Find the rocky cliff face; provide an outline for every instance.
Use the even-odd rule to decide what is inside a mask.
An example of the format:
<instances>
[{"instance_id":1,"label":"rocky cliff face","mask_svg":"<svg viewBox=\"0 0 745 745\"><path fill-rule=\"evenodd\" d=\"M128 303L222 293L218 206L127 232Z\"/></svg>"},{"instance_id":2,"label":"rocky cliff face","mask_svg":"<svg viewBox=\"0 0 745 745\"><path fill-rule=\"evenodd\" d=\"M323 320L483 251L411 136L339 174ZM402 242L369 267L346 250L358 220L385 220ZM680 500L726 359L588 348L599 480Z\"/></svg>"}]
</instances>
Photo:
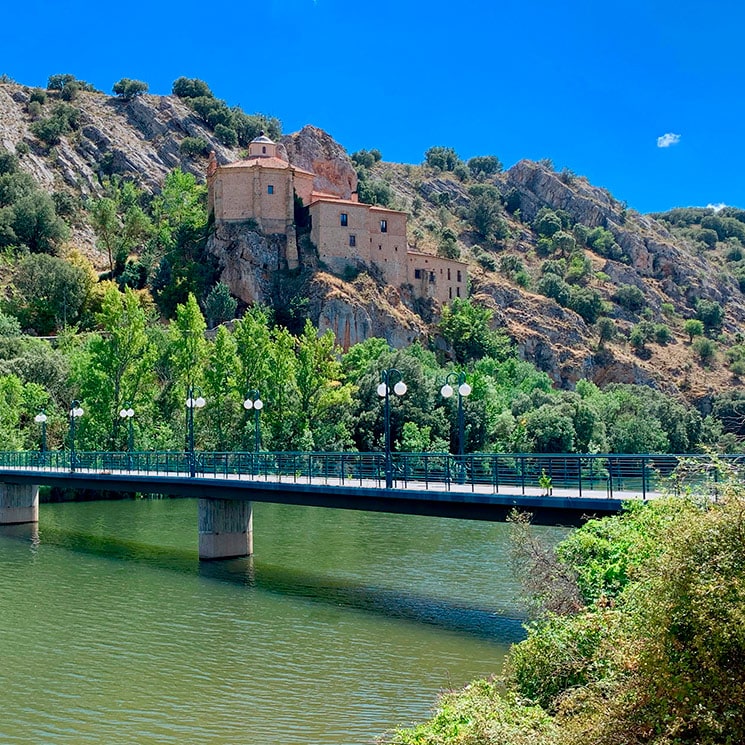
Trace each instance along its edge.
<instances>
[{"instance_id":1,"label":"rocky cliff face","mask_svg":"<svg viewBox=\"0 0 745 745\"><path fill-rule=\"evenodd\" d=\"M344 199L350 199L352 194L357 191L357 175L353 164L345 150L324 131L311 125L306 125L299 132L283 137L282 143L285 147L290 163L315 174L314 186L316 190L336 195Z\"/></svg>"}]
</instances>

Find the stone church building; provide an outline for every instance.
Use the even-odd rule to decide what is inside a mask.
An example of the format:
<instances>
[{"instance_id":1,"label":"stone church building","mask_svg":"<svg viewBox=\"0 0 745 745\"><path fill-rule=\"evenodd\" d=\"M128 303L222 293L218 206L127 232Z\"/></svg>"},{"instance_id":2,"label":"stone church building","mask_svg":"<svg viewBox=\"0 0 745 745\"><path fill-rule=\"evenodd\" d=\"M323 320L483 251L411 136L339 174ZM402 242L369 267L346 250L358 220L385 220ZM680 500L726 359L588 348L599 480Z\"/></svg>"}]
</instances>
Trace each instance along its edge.
<instances>
[{"instance_id":1,"label":"stone church building","mask_svg":"<svg viewBox=\"0 0 745 745\"><path fill-rule=\"evenodd\" d=\"M308 211L311 241L317 248L320 262L332 273L342 275L346 270L376 266L388 284L396 287L411 286L415 297L432 298L441 303L467 295L467 265L462 262L412 250L407 245L407 215L403 212L358 202L355 193L348 199L314 189L315 174L292 165L278 153L278 145L263 134L251 141L247 159L220 166L212 153L207 171L208 205L216 223L238 223L253 220L264 234L284 234L287 239L287 265L290 269L298 267L296 232L296 197Z\"/></svg>"}]
</instances>

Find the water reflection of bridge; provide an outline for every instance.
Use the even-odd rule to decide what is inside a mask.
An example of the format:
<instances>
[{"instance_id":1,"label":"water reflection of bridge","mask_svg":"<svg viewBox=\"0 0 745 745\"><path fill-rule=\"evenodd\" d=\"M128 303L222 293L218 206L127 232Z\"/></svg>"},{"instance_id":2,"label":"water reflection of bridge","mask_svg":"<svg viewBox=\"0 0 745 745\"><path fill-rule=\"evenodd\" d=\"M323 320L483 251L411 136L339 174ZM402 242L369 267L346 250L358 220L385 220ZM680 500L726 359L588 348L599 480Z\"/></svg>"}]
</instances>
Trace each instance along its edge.
<instances>
[{"instance_id":1,"label":"water reflection of bridge","mask_svg":"<svg viewBox=\"0 0 745 745\"><path fill-rule=\"evenodd\" d=\"M108 492L155 493L198 498L199 550L201 559L252 554L252 502L259 501L301 505L495 521L504 520L513 509L531 513L537 524L576 525L590 517L618 513L624 500L650 498L689 487L715 495L724 470L741 468L743 461L737 456L622 455L570 454L470 454L462 456L432 453L393 453L393 487L386 488L385 459L382 453L312 453L282 452L238 453L200 452L102 452L0 452L0 523L38 522L38 486L43 485Z\"/></svg>"}]
</instances>

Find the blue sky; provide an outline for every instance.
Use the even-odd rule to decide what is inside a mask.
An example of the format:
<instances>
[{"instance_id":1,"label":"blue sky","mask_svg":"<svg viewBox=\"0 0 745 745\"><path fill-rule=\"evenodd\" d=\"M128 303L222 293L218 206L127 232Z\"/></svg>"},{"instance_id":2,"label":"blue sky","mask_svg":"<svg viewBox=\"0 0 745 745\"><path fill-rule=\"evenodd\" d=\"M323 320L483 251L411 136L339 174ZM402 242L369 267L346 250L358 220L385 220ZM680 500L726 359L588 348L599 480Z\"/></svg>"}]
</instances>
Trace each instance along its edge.
<instances>
[{"instance_id":1,"label":"blue sky","mask_svg":"<svg viewBox=\"0 0 745 745\"><path fill-rule=\"evenodd\" d=\"M745 108L745 59L740 52L745 31L745 4L734 0L711 0L706 4L680 0L610 0L462 0L458 3L410 1L278 0L209 3L173 2L88 3L77 0L61 4L28 0L4 9L0 71L26 85L45 85L50 74L71 73L107 92L124 76L148 82L151 93L168 94L177 76L199 77L209 84L216 96L251 113L261 111L281 118L286 133L310 123L324 128L348 150L378 147L386 160L419 163L430 145L451 145L462 158L494 153L508 166L523 158L551 158L557 168L568 167L642 212L720 203L745 207L745 151L741 146Z\"/></svg>"}]
</instances>

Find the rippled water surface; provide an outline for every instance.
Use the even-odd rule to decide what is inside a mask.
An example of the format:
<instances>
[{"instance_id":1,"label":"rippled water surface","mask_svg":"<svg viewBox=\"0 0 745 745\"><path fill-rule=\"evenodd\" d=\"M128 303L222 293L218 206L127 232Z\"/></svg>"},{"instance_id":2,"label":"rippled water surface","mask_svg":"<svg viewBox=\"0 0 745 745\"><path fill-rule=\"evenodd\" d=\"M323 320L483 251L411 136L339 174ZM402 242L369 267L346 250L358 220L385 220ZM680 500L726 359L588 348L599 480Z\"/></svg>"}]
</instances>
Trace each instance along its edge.
<instances>
[{"instance_id":1,"label":"rippled water surface","mask_svg":"<svg viewBox=\"0 0 745 745\"><path fill-rule=\"evenodd\" d=\"M520 612L507 558L507 526L498 524L260 504L254 507L255 558L200 564L196 551L196 502L190 499L41 505L38 536L28 527L0 528L0 744L103 744L256 745L370 743L390 728L426 718L439 690L499 670L507 644L521 637Z\"/></svg>"}]
</instances>

